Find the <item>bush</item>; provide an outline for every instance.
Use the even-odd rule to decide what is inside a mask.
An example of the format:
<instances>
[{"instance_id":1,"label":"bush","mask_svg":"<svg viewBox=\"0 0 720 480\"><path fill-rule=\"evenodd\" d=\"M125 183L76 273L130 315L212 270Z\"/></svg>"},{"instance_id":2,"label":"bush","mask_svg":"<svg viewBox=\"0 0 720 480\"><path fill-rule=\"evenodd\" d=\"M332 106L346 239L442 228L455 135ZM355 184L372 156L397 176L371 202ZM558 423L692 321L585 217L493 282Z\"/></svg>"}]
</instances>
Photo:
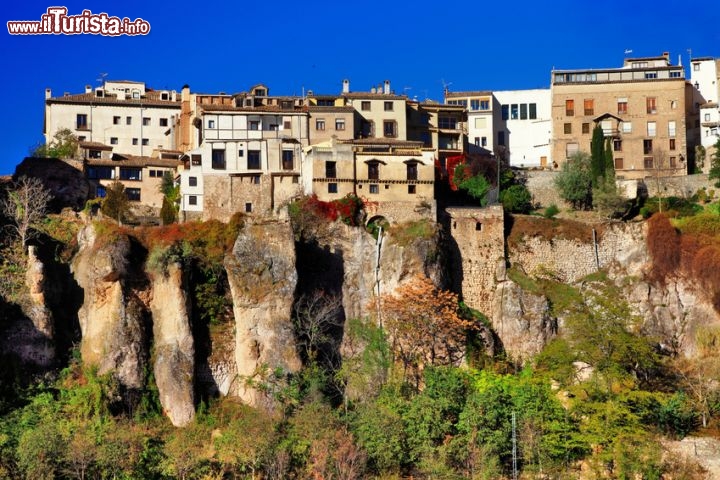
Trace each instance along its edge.
<instances>
[{"instance_id":1,"label":"bush","mask_svg":"<svg viewBox=\"0 0 720 480\"><path fill-rule=\"evenodd\" d=\"M500 195L500 200L505 210L511 213L520 213L524 214L529 212L532 208L532 197L529 191L525 185L512 185L507 189L502 191Z\"/></svg>"},{"instance_id":2,"label":"bush","mask_svg":"<svg viewBox=\"0 0 720 480\"><path fill-rule=\"evenodd\" d=\"M590 156L586 153L578 152L564 163L561 171L554 181L561 197L566 201L572 205L574 209L588 209L592 207L592 184L591 161Z\"/></svg>"},{"instance_id":3,"label":"bush","mask_svg":"<svg viewBox=\"0 0 720 480\"><path fill-rule=\"evenodd\" d=\"M652 215L648 223L647 245L652 261L652 273L655 279L662 281L667 276L675 272L679 265L681 249L680 248L680 237L666 215L662 214Z\"/></svg>"},{"instance_id":4,"label":"bush","mask_svg":"<svg viewBox=\"0 0 720 480\"><path fill-rule=\"evenodd\" d=\"M546 207L543 213L543 216L548 219L554 218L560 211L556 204L551 204L550 206Z\"/></svg>"}]
</instances>

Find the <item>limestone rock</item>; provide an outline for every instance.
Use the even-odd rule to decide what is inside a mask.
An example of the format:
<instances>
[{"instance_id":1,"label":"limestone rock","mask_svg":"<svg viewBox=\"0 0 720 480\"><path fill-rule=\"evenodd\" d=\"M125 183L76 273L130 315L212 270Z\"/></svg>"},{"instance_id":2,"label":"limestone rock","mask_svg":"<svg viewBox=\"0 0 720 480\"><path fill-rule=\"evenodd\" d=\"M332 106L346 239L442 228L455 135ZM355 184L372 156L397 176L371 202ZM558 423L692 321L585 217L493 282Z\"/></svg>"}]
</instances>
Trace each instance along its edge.
<instances>
[{"instance_id":1,"label":"limestone rock","mask_svg":"<svg viewBox=\"0 0 720 480\"><path fill-rule=\"evenodd\" d=\"M550 316L548 300L543 296L534 294L524 291L515 283L509 280L498 284L492 318L493 327L509 357L520 362L528 360L541 351L544 346L557 332L557 321Z\"/></svg>"},{"instance_id":2,"label":"limestone rock","mask_svg":"<svg viewBox=\"0 0 720 480\"><path fill-rule=\"evenodd\" d=\"M187 294L188 289L184 281L182 268L177 264L173 264L168 267L166 275L152 274L153 297L150 303L153 320L153 330L155 361L153 367L161 404L166 414L175 426L183 427L194 419L194 345L189 314L190 310Z\"/></svg>"},{"instance_id":3,"label":"limestone rock","mask_svg":"<svg viewBox=\"0 0 720 480\"><path fill-rule=\"evenodd\" d=\"M286 373L297 372L301 367L292 325L291 316L297 279L293 233L288 222L270 222L263 224L247 224L238 237L232 253L224 258L233 300L233 306L236 325L236 341L235 356L238 378L236 394L244 401L254 407L273 403L255 385L259 383L266 384L278 380L277 370Z\"/></svg>"},{"instance_id":4,"label":"limestone rock","mask_svg":"<svg viewBox=\"0 0 720 480\"><path fill-rule=\"evenodd\" d=\"M140 299L123 286L123 281L126 271L130 247L129 240L124 236L106 245L97 245L94 228L90 225L78 232L80 249L72 264L72 269L77 282L84 291L84 302L78 313L78 317L82 336L80 347L82 360L89 365L96 365L100 374L114 372L121 384L128 388L141 388L144 381L144 370L147 354L144 347L146 336L144 325L144 307Z\"/></svg>"}]
</instances>

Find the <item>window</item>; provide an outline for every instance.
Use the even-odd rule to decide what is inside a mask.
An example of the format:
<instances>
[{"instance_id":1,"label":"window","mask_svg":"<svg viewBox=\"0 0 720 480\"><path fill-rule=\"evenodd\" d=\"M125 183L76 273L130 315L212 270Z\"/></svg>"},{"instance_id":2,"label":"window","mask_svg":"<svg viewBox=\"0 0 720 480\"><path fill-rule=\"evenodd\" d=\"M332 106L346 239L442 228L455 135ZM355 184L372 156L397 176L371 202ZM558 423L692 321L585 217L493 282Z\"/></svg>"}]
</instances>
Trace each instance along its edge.
<instances>
[{"instance_id":1,"label":"window","mask_svg":"<svg viewBox=\"0 0 720 480\"><path fill-rule=\"evenodd\" d=\"M138 181L142 180L142 169L140 168L120 167L120 180L127 180Z\"/></svg>"},{"instance_id":2,"label":"window","mask_svg":"<svg viewBox=\"0 0 720 480\"><path fill-rule=\"evenodd\" d=\"M141 144L144 146L148 146L149 144L149 139L142 139Z\"/></svg>"},{"instance_id":3,"label":"window","mask_svg":"<svg viewBox=\"0 0 720 480\"><path fill-rule=\"evenodd\" d=\"M501 116L502 120L508 120L509 118L509 105L501 105Z\"/></svg>"},{"instance_id":4,"label":"window","mask_svg":"<svg viewBox=\"0 0 720 480\"><path fill-rule=\"evenodd\" d=\"M572 124L570 123L564 123L564 134L571 134L572 132Z\"/></svg>"},{"instance_id":5,"label":"window","mask_svg":"<svg viewBox=\"0 0 720 480\"><path fill-rule=\"evenodd\" d=\"M190 195L188 198L188 204L191 205L197 205L197 196L193 195Z\"/></svg>"},{"instance_id":6,"label":"window","mask_svg":"<svg viewBox=\"0 0 720 480\"><path fill-rule=\"evenodd\" d=\"M254 175L250 177L250 183L256 185L260 185L260 175Z\"/></svg>"},{"instance_id":7,"label":"window","mask_svg":"<svg viewBox=\"0 0 720 480\"><path fill-rule=\"evenodd\" d=\"M704 116L704 120L705 122L709 122L710 121L710 117L711 117L709 113L705 113Z\"/></svg>"},{"instance_id":8,"label":"window","mask_svg":"<svg viewBox=\"0 0 720 480\"><path fill-rule=\"evenodd\" d=\"M140 201L141 199L141 192L140 188L125 188L125 193L128 200L133 201Z\"/></svg>"},{"instance_id":9,"label":"window","mask_svg":"<svg viewBox=\"0 0 720 480\"><path fill-rule=\"evenodd\" d=\"M566 99L565 104L566 116L574 116L574 100L572 99Z\"/></svg>"},{"instance_id":10,"label":"window","mask_svg":"<svg viewBox=\"0 0 720 480\"><path fill-rule=\"evenodd\" d=\"M523 120L527 119L527 104L522 103L524 104L520 104L520 119Z\"/></svg>"},{"instance_id":11,"label":"window","mask_svg":"<svg viewBox=\"0 0 720 480\"><path fill-rule=\"evenodd\" d=\"M670 78L681 78L681 72L679 71L671 71L669 75Z\"/></svg>"},{"instance_id":12,"label":"window","mask_svg":"<svg viewBox=\"0 0 720 480\"><path fill-rule=\"evenodd\" d=\"M628 108L628 102L627 98L618 98L617 103L617 111L619 115L626 114L627 114Z\"/></svg>"},{"instance_id":13,"label":"window","mask_svg":"<svg viewBox=\"0 0 720 480\"><path fill-rule=\"evenodd\" d=\"M480 100L476 99L471 99L470 102L470 110L471 110L475 111L480 109Z\"/></svg>"},{"instance_id":14,"label":"window","mask_svg":"<svg viewBox=\"0 0 720 480\"><path fill-rule=\"evenodd\" d=\"M474 140L474 144L479 147L480 145L480 137L475 137Z\"/></svg>"},{"instance_id":15,"label":"window","mask_svg":"<svg viewBox=\"0 0 720 480\"><path fill-rule=\"evenodd\" d=\"M644 75L645 79L657 79L658 77L658 75L656 71L654 72L644 72L646 73Z\"/></svg>"},{"instance_id":16,"label":"window","mask_svg":"<svg viewBox=\"0 0 720 480\"><path fill-rule=\"evenodd\" d=\"M118 138L116 137L111 137L110 140L110 144L113 145L117 145L118 143Z\"/></svg>"},{"instance_id":17,"label":"window","mask_svg":"<svg viewBox=\"0 0 720 480\"><path fill-rule=\"evenodd\" d=\"M113 119L113 124L115 125L119 125L121 121L121 117L119 116L114 116Z\"/></svg>"},{"instance_id":18,"label":"window","mask_svg":"<svg viewBox=\"0 0 720 480\"><path fill-rule=\"evenodd\" d=\"M519 114L518 105L516 104L511 104L510 111L510 118L513 119L517 119L519 118Z\"/></svg>"},{"instance_id":19,"label":"window","mask_svg":"<svg viewBox=\"0 0 720 480\"><path fill-rule=\"evenodd\" d=\"M677 100L672 100L670 103L671 110L672 109L676 109L677 107Z\"/></svg>"},{"instance_id":20,"label":"window","mask_svg":"<svg viewBox=\"0 0 720 480\"><path fill-rule=\"evenodd\" d=\"M392 101L385 101L384 104L384 111L393 111L394 107L394 105Z\"/></svg>"},{"instance_id":21,"label":"window","mask_svg":"<svg viewBox=\"0 0 720 480\"><path fill-rule=\"evenodd\" d=\"M248 202L246 203L245 204L245 212L247 213L251 213L252 211L252 203Z\"/></svg>"},{"instance_id":22,"label":"window","mask_svg":"<svg viewBox=\"0 0 720 480\"><path fill-rule=\"evenodd\" d=\"M406 168L407 180L417 180L418 178L418 164L415 162L411 162L406 165Z\"/></svg>"},{"instance_id":23,"label":"window","mask_svg":"<svg viewBox=\"0 0 720 480\"><path fill-rule=\"evenodd\" d=\"M325 164L325 178L337 178L336 163L335 161L326 161Z\"/></svg>"},{"instance_id":24,"label":"window","mask_svg":"<svg viewBox=\"0 0 720 480\"><path fill-rule=\"evenodd\" d=\"M481 100L480 103L480 110L488 110L490 109L489 104L489 100Z\"/></svg>"},{"instance_id":25,"label":"window","mask_svg":"<svg viewBox=\"0 0 720 480\"><path fill-rule=\"evenodd\" d=\"M416 185L408 185L408 194L416 194Z\"/></svg>"},{"instance_id":26,"label":"window","mask_svg":"<svg viewBox=\"0 0 720 480\"><path fill-rule=\"evenodd\" d=\"M261 167L260 154L260 150L248 150L247 165L247 169L251 170L254 169L260 169Z\"/></svg>"},{"instance_id":27,"label":"window","mask_svg":"<svg viewBox=\"0 0 720 480\"><path fill-rule=\"evenodd\" d=\"M376 184L370 184L369 187L369 193L372 194L379 194L379 186Z\"/></svg>"},{"instance_id":28,"label":"window","mask_svg":"<svg viewBox=\"0 0 720 480\"><path fill-rule=\"evenodd\" d=\"M594 99L584 99L584 115L594 115Z\"/></svg>"},{"instance_id":29,"label":"window","mask_svg":"<svg viewBox=\"0 0 720 480\"><path fill-rule=\"evenodd\" d=\"M631 133L632 131L632 123L630 122L622 122L622 129L623 133Z\"/></svg>"},{"instance_id":30,"label":"window","mask_svg":"<svg viewBox=\"0 0 720 480\"><path fill-rule=\"evenodd\" d=\"M384 136L387 137L395 137L397 136L396 127L396 122L392 120L384 120L383 123L383 128Z\"/></svg>"},{"instance_id":31,"label":"window","mask_svg":"<svg viewBox=\"0 0 720 480\"><path fill-rule=\"evenodd\" d=\"M143 126L149 126L151 122L151 119L147 117L143 117L142 122Z\"/></svg>"},{"instance_id":32,"label":"window","mask_svg":"<svg viewBox=\"0 0 720 480\"><path fill-rule=\"evenodd\" d=\"M98 166L94 167L87 167L87 175L88 179L115 179L115 169L112 167L107 167Z\"/></svg>"},{"instance_id":33,"label":"window","mask_svg":"<svg viewBox=\"0 0 720 480\"><path fill-rule=\"evenodd\" d=\"M652 169L654 164L654 160L653 157L644 157L644 168L647 169Z\"/></svg>"},{"instance_id":34,"label":"window","mask_svg":"<svg viewBox=\"0 0 720 480\"><path fill-rule=\"evenodd\" d=\"M89 150L88 155L89 159L90 158L98 159L101 158L101 152L98 150Z\"/></svg>"},{"instance_id":35,"label":"window","mask_svg":"<svg viewBox=\"0 0 720 480\"><path fill-rule=\"evenodd\" d=\"M269 124L268 126L268 130L271 131L277 131L278 129L278 125L276 124Z\"/></svg>"},{"instance_id":36,"label":"window","mask_svg":"<svg viewBox=\"0 0 720 480\"><path fill-rule=\"evenodd\" d=\"M77 114L76 119L76 129L81 130L86 130L88 129L87 120L87 115L85 114Z\"/></svg>"},{"instance_id":37,"label":"window","mask_svg":"<svg viewBox=\"0 0 720 480\"><path fill-rule=\"evenodd\" d=\"M529 106L529 119L536 119L537 117L537 108L535 103L530 103Z\"/></svg>"},{"instance_id":38,"label":"window","mask_svg":"<svg viewBox=\"0 0 720 480\"><path fill-rule=\"evenodd\" d=\"M249 123L249 130L253 130L256 131L260 129L260 122L257 120L251 120Z\"/></svg>"},{"instance_id":39,"label":"window","mask_svg":"<svg viewBox=\"0 0 720 480\"><path fill-rule=\"evenodd\" d=\"M168 119L166 118L160 118L159 121L159 126L163 127L167 127L168 125Z\"/></svg>"},{"instance_id":40,"label":"window","mask_svg":"<svg viewBox=\"0 0 720 480\"><path fill-rule=\"evenodd\" d=\"M656 136L656 122L648 122L647 125L647 135L651 137L652 137Z\"/></svg>"},{"instance_id":41,"label":"window","mask_svg":"<svg viewBox=\"0 0 720 480\"><path fill-rule=\"evenodd\" d=\"M368 179L373 180L378 180L379 178L379 162L377 161L372 161L367 164L368 170Z\"/></svg>"},{"instance_id":42,"label":"window","mask_svg":"<svg viewBox=\"0 0 720 480\"><path fill-rule=\"evenodd\" d=\"M676 135L676 122L674 121L669 121L668 124L668 136L671 137L675 137Z\"/></svg>"},{"instance_id":43,"label":"window","mask_svg":"<svg viewBox=\"0 0 720 480\"><path fill-rule=\"evenodd\" d=\"M134 145L134 146L138 145L138 140L137 138L133 138L132 141L132 145Z\"/></svg>"},{"instance_id":44,"label":"window","mask_svg":"<svg viewBox=\"0 0 720 480\"><path fill-rule=\"evenodd\" d=\"M371 102L369 101L362 101L361 104L361 110L364 111L370 111L371 109Z\"/></svg>"},{"instance_id":45,"label":"window","mask_svg":"<svg viewBox=\"0 0 720 480\"><path fill-rule=\"evenodd\" d=\"M498 131L498 145L503 146L505 145L505 133L504 131L500 131L499 133Z\"/></svg>"},{"instance_id":46,"label":"window","mask_svg":"<svg viewBox=\"0 0 720 480\"><path fill-rule=\"evenodd\" d=\"M644 141L643 139L643 150L644 154L648 154L652 153L652 140L645 139Z\"/></svg>"},{"instance_id":47,"label":"window","mask_svg":"<svg viewBox=\"0 0 720 480\"><path fill-rule=\"evenodd\" d=\"M624 169L624 159L622 158L616 158L614 161L614 165L616 170L620 170Z\"/></svg>"},{"instance_id":48,"label":"window","mask_svg":"<svg viewBox=\"0 0 720 480\"><path fill-rule=\"evenodd\" d=\"M106 189L104 186L100 185L99 184L96 188L96 197L99 198L105 198L106 196Z\"/></svg>"},{"instance_id":49,"label":"window","mask_svg":"<svg viewBox=\"0 0 720 480\"><path fill-rule=\"evenodd\" d=\"M82 141L80 142L86 141L86 136L78 136L78 141Z\"/></svg>"},{"instance_id":50,"label":"window","mask_svg":"<svg viewBox=\"0 0 720 480\"><path fill-rule=\"evenodd\" d=\"M333 193L331 194L338 193L338 187L337 183L328 183L328 193Z\"/></svg>"},{"instance_id":51,"label":"window","mask_svg":"<svg viewBox=\"0 0 720 480\"><path fill-rule=\"evenodd\" d=\"M671 150L675 150L676 148L676 141L674 138L670 138L672 139L669 139L669 149Z\"/></svg>"},{"instance_id":52,"label":"window","mask_svg":"<svg viewBox=\"0 0 720 480\"><path fill-rule=\"evenodd\" d=\"M669 156L669 164L670 168L676 168L676 158L675 156L671 156L670 158Z\"/></svg>"},{"instance_id":53,"label":"window","mask_svg":"<svg viewBox=\"0 0 720 480\"><path fill-rule=\"evenodd\" d=\"M582 126L582 133L585 134L589 134L590 132L590 124L588 123L583 123Z\"/></svg>"},{"instance_id":54,"label":"window","mask_svg":"<svg viewBox=\"0 0 720 480\"><path fill-rule=\"evenodd\" d=\"M197 181L197 177L193 176L190 176L188 179L188 183L190 187L196 187L198 183Z\"/></svg>"},{"instance_id":55,"label":"window","mask_svg":"<svg viewBox=\"0 0 720 480\"><path fill-rule=\"evenodd\" d=\"M283 129L287 130L291 129L291 121L287 120L283 122Z\"/></svg>"},{"instance_id":56,"label":"window","mask_svg":"<svg viewBox=\"0 0 720 480\"><path fill-rule=\"evenodd\" d=\"M316 130L320 131L324 131L325 129L325 120L323 119L316 119Z\"/></svg>"},{"instance_id":57,"label":"window","mask_svg":"<svg viewBox=\"0 0 720 480\"><path fill-rule=\"evenodd\" d=\"M128 116L126 118L126 125L131 125L132 123L132 117Z\"/></svg>"},{"instance_id":58,"label":"window","mask_svg":"<svg viewBox=\"0 0 720 480\"><path fill-rule=\"evenodd\" d=\"M452 117L440 117L438 123L439 128L444 129L456 129L457 127L457 119Z\"/></svg>"},{"instance_id":59,"label":"window","mask_svg":"<svg viewBox=\"0 0 720 480\"><path fill-rule=\"evenodd\" d=\"M566 158L570 158L571 157L579 151L579 144L577 143L568 143L566 146Z\"/></svg>"},{"instance_id":60,"label":"window","mask_svg":"<svg viewBox=\"0 0 720 480\"><path fill-rule=\"evenodd\" d=\"M620 139L613 139L613 151L622 151L622 140Z\"/></svg>"},{"instance_id":61,"label":"window","mask_svg":"<svg viewBox=\"0 0 720 480\"><path fill-rule=\"evenodd\" d=\"M294 150L282 150L282 170L293 170L294 166Z\"/></svg>"},{"instance_id":62,"label":"window","mask_svg":"<svg viewBox=\"0 0 720 480\"><path fill-rule=\"evenodd\" d=\"M371 121L366 121L364 120L362 124L362 136L365 137L374 137L375 133L375 130L374 121L370 120Z\"/></svg>"},{"instance_id":63,"label":"window","mask_svg":"<svg viewBox=\"0 0 720 480\"><path fill-rule=\"evenodd\" d=\"M647 97L646 102L646 109L648 114L656 114L657 112L656 102L656 98L654 97Z\"/></svg>"},{"instance_id":64,"label":"window","mask_svg":"<svg viewBox=\"0 0 720 480\"><path fill-rule=\"evenodd\" d=\"M700 63L693 63L693 71L699 71L700 69Z\"/></svg>"},{"instance_id":65,"label":"window","mask_svg":"<svg viewBox=\"0 0 720 480\"><path fill-rule=\"evenodd\" d=\"M481 137L481 145L482 147L486 147L487 145L487 137Z\"/></svg>"},{"instance_id":66,"label":"window","mask_svg":"<svg viewBox=\"0 0 720 480\"><path fill-rule=\"evenodd\" d=\"M345 130L345 119L336 119L335 122L335 130L341 131Z\"/></svg>"},{"instance_id":67,"label":"window","mask_svg":"<svg viewBox=\"0 0 720 480\"><path fill-rule=\"evenodd\" d=\"M487 127L487 118L483 117L479 117L481 118L475 118L475 128L478 129L482 129Z\"/></svg>"},{"instance_id":68,"label":"window","mask_svg":"<svg viewBox=\"0 0 720 480\"><path fill-rule=\"evenodd\" d=\"M213 149L212 154L211 165L212 169L222 170L226 169L226 165L225 150Z\"/></svg>"}]
</instances>

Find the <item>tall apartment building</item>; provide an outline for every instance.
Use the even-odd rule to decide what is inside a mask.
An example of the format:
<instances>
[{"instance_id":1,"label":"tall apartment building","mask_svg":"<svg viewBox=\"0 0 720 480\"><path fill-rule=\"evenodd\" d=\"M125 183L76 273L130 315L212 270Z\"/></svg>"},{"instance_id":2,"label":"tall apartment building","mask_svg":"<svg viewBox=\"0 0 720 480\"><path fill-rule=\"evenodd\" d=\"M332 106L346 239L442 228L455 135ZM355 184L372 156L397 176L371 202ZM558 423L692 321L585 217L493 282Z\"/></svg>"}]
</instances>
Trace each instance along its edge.
<instances>
[{"instance_id":1,"label":"tall apartment building","mask_svg":"<svg viewBox=\"0 0 720 480\"><path fill-rule=\"evenodd\" d=\"M150 156L154 150L173 149L175 144L172 126L176 116L180 114L180 99L175 91L148 89L144 82L124 81L105 81L103 85L94 89L89 84L85 88L85 94L65 94L59 97L53 97L50 89L45 90L45 111L44 134L47 142L51 142L53 137L60 129L69 128L81 142L91 142L112 147L113 151L138 156Z\"/></svg>"},{"instance_id":2,"label":"tall apartment building","mask_svg":"<svg viewBox=\"0 0 720 480\"><path fill-rule=\"evenodd\" d=\"M487 150L505 156L511 166L523 167L536 166L548 167L551 163L550 146L551 131L550 110L550 89L534 89L532 90L492 91L445 92L445 100L447 104L464 106L467 110L469 151L472 153Z\"/></svg>"},{"instance_id":3,"label":"tall apartment building","mask_svg":"<svg viewBox=\"0 0 720 480\"><path fill-rule=\"evenodd\" d=\"M687 173L688 156L693 153L695 139L688 136L688 128L692 126L697 113L693 100L693 87L685 79L683 67L670 64L669 53L658 57L626 59L621 68L565 70L553 70L551 80L552 102L552 129L553 133L552 158L560 165L578 151L589 152L593 128L599 124L612 145L616 174L619 178L639 179L658 174L665 176L681 175Z\"/></svg>"},{"instance_id":4,"label":"tall apartment building","mask_svg":"<svg viewBox=\"0 0 720 480\"><path fill-rule=\"evenodd\" d=\"M184 108L193 113L181 116L180 131L191 132L183 137L198 146L186 152L186 168L181 174L181 209L187 218L227 219L236 211L270 213L288 199L301 193L300 178L302 171L302 149L308 145L308 112L301 99L294 97L272 97L266 85L255 85L248 94L228 95L183 94Z\"/></svg>"},{"instance_id":5,"label":"tall apartment building","mask_svg":"<svg viewBox=\"0 0 720 480\"><path fill-rule=\"evenodd\" d=\"M699 118L696 125L700 143L706 150L706 159L701 169L707 174L710 167L710 158L715 152L715 145L720 137L720 85L720 60L709 57L693 58L690 63L691 78L690 82L696 89L695 103L699 105Z\"/></svg>"}]
</instances>

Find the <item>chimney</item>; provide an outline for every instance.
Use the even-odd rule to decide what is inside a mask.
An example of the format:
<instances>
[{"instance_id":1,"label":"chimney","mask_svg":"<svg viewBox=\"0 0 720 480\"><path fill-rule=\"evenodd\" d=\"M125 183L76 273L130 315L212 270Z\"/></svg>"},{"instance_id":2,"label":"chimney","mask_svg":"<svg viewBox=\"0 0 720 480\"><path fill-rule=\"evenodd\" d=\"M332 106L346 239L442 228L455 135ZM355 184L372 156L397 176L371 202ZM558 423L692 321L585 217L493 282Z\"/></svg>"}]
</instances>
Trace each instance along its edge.
<instances>
[{"instance_id":1,"label":"chimney","mask_svg":"<svg viewBox=\"0 0 720 480\"><path fill-rule=\"evenodd\" d=\"M52 90L50 88L46 88L45 91L45 99L50 99L52 96Z\"/></svg>"},{"instance_id":2,"label":"chimney","mask_svg":"<svg viewBox=\"0 0 720 480\"><path fill-rule=\"evenodd\" d=\"M190 100L190 88L187 84L182 87L181 96L181 100L184 102L189 102Z\"/></svg>"},{"instance_id":3,"label":"chimney","mask_svg":"<svg viewBox=\"0 0 720 480\"><path fill-rule=\"evenodd\" d=\"M85 85L85 93L87 94L92 93L92 86L90 85Z\"/></svg>"},{"instance_id":4,"label":"chimney","mask_svg":"<svg viewBox=\"0 0 720 480\"><path fill-rule=\"evenodd\" d=\"M389 80L385 80L384 82L384 86L383 93L385 94L389 94L391 93L390 86L390 82Z\"/></svg>"},{"instance_id":5,"label":"chimney","mask_svg":"<svg viewBox=\"0 0 720 480\"><path fill-rule=\"evenodd\" d=\"M171 93L171 101L176 102L177 100L177 92L176 90L172 90Z\"/></svg>"},{"instance_id":6,"label":"chimney","mask_svg":"<svg viewBox=\"0 0 720 480\"><path fill-rule=\"evenodd\" d=\"M349 79L344 79L343 82L342 93L349 93L350 91L350 83Z\"/></svg>"},{"instance_id":7,"label":"chimney","mask_svg":"<svg viewBox=\"0 0 720 480\"><path fill-rule=\"evenodd\" d=\"M370 91L370 93L375 94L376 92L376 88L374 87L372 87Z\"/></svg>"},{"instance_id":8,"label":"chimney","mask_svg":"<svg viewBox=\"0 0 720 480\"><path fill-rule=\"evenodd\" d=\"M665 59L669 61L669 54L670 56L669 52L663 52L663 55L662 55Z\"/></svg>"}]
</instances>

